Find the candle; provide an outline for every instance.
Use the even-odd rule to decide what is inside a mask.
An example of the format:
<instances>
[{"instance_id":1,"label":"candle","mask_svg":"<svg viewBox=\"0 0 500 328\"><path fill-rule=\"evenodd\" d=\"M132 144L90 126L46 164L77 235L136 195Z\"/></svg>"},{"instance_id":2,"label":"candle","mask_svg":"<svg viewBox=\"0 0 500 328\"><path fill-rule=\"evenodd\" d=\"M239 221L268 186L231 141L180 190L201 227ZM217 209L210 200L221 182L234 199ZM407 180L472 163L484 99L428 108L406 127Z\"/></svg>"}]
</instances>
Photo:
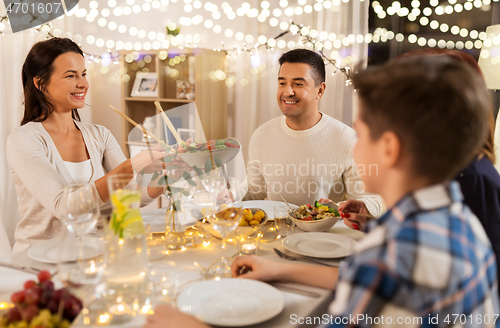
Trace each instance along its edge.
<instances>
[{"instance_id":1,"label":"candle","mask_svg":"<svg viewBox=\"0 0 500 328\"><path fill-rule=\"evenodd\" d=\"M248 255L255 254L257 249L256 245L252 244L244 244L241 246L241 250L242 254Z\"/></svg>"},{"instance_id":2,"label":"candle","mask_svg":"<svg viewBox=\"0 0 500 328\"><path fill-rule=\"evenodd\" d=\"M124 304L114 304L116 305L112 305L109 309L109 312L112 316L113 322L121 322L129 320L132 316L131 315L131 309L128 305Z\"/></svg>"}]
</instances>

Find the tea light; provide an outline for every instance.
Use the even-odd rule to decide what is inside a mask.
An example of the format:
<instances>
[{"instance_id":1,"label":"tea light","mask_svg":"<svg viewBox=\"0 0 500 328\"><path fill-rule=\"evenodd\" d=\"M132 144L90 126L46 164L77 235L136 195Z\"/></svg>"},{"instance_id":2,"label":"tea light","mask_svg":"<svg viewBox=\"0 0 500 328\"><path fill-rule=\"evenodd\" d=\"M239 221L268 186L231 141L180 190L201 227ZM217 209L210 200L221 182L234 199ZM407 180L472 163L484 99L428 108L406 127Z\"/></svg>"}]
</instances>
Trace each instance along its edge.
<instances>
[{"instance_id":1,"label":"tea light","mask_svg":"<svg viewBox=\"0 0 500 328\"><path fill-rule=\"evenodd\" d=\"M256 245L252 244L243 244L241 247L241 253L245 255L249 255L256 254L257 249Z\"/></svg>"},{"instance_id":2,"label":"tea light","mask_svg":"<svg viewBox=\"0 0 500 328\"><path fill-rule=\"evenodd\" d=\"M109 309L109 312L112 316L113 322L122 322L127 320L131 318L131 309L128 305L124 304L114 304L116 305L112 305Z\"/></svg>"},{"instance_id":3,"label":"tea light","mask_svg":"<svg viewBox=\"0 0 500 328\"><path fill-rule=\"evenodd\" d=\"M85 269L84 271L85 275L92 277L96 275L97 273L97 269L95 265L95 263L92 259L92 261L90 261L90 267Z\"/></svg>"}]
</instances>

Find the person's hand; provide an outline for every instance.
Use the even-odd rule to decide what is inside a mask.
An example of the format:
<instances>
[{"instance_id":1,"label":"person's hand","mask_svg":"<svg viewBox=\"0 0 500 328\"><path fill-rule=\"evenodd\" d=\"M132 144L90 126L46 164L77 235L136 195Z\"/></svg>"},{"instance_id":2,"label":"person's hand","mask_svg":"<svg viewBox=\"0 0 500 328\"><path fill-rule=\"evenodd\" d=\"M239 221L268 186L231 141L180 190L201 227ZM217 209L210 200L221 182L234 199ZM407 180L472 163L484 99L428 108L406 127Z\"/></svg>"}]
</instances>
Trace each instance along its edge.
<instances>
[{"instance_id":1,"label":"person's hand","mask_svg":"<svg viewBox=\"0 0 500 328\"><path fill-rule=\"evenodd\" d=\"M365 227L368 221L374 218L369 212L364 202L350 199L339 203L339 213L343 219L345 224L349 227L356 230L360 230Z\"/></svg>"},{"instance_id":2,"label":"person's hand","mask_svg":"<svg viewBox=\"0 0 500 328\"><path fill-rule=\"evenodd\" d=\"M146 322L143 326L143 328L182 328L186 327L195 328L208 328L208 326L194 318L194 317L184 313L167 305L162 305L155 308L155 313L152 315L147 315Z\"/></svg>"},{"instance_id":3,"label":"person's hand","mask_svg":"<svg viewBox=\"0 0 500 328\"><path fill-rule=\"evenodd\" d=\"M163 167L161 159L169 154L165 153L163 148L159 147L152 147L142 151L131 158L131 162L134 172L140 172L144 170L145 173L152 173L156 171L162 171Z\"/></svg>"},{"instance_id":4,"label":"person's hand","mask_svg":"<svg viewBox=\"0 0 500 328\"><path fill-rule=\"evenodd\" d=\"M280 268L284 264L253 255L248 256L239 256L235 258L231 266L232 276L234 277L251 279L265 281L269 281L278 280Z\"/></svg>"}]
</instances>

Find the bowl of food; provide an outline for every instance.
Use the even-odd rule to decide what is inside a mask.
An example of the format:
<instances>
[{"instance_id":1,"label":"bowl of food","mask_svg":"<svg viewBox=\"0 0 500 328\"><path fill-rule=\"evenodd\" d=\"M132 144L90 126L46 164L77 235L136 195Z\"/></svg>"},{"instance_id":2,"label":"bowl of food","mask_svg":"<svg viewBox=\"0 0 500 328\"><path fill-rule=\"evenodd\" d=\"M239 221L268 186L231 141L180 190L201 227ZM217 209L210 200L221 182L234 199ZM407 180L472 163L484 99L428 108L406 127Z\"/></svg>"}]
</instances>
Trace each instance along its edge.
<instances>
[{"instance_id":1,"label":"bowl of food","mask_svg":"<svg viewBox=\"0 0 500 328\"><path fill-rule=\"evenodd\" d=\"M243 211L243 216L239 224L234 231L230 232L227 237L229 239L236 238L236 236L248 236L257 230L263 227L268 221L268 217L267 213L263 210L259 208L244 208ZM216 238L221 238L220 233L214 229L210 223L207 222L203 224L203 228ZM206 219L206 213L210 212L205 209L201 209L200 214ZM219 208L219 214L226 210L230 210L232 208L223 208Z\"/></svg>"},{"instance_id":2,"label":"bowl of food","mask_svg":"<svg viewBox=\"0 0 500 328\"><path fill-rule=\"evenodd\" d=\"M320 232L327 231L337 223L340 218L338 210L333 204L329 203L330 206L324 204L320 204L317 200L313 206L309 204L300 206L298 209L289 211L290 215L298 227L304 231L311 232Z\"/></svg>"}]
</instances>

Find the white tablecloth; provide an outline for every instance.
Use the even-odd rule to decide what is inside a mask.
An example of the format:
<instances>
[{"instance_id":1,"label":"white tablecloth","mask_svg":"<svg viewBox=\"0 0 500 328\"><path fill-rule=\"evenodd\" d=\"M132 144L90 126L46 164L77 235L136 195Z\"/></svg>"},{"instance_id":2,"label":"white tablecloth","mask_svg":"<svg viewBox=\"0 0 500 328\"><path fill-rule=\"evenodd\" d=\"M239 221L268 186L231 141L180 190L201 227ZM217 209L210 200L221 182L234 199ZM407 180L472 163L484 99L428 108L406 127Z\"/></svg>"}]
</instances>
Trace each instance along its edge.
<instances>
[{"instance_id":1,"label":"white tablecloth","mask_svg":"<svg viewBox=\"0 0 500 328\"><path fill-rule=\"evenodd\" d=\"M194 265L194 261L206 268L221 256L220 240L213 238L209 246L200 246L180 251L171 251L167 253L164 245L150 246L150 259L153 264L165 261L175 261L180 271L180 284L182 285L194 280L203 279L200 267ZM251 327L271 327L275 328L298 327L291 322L291 316L304 317L325 313L326 309L332 298L332 293L327 290L294 284L288 285L308 291L315 292L321 295L318 299L293 293L282 290L285 301L285 308L279 315L272 319ZM0 267L0 302L9 300L12 292L22 289L24 281L35 278L35 276L22 272ZM2 257L0 261L41 269L55 270L55 265L41 263L29 258L26 250L11 257ZM271 251L275 247L284 250L280 240L261 244L259 255L273 260L286 262ZM350 229L340 220L329 232L343 235L358 240L363 237L364 233ZM122 327L140 327L144 322L144 317L138 316ZM228 244L227 253L229 258L236 253L236 245Z\"/></svg>"}]
</instances>

